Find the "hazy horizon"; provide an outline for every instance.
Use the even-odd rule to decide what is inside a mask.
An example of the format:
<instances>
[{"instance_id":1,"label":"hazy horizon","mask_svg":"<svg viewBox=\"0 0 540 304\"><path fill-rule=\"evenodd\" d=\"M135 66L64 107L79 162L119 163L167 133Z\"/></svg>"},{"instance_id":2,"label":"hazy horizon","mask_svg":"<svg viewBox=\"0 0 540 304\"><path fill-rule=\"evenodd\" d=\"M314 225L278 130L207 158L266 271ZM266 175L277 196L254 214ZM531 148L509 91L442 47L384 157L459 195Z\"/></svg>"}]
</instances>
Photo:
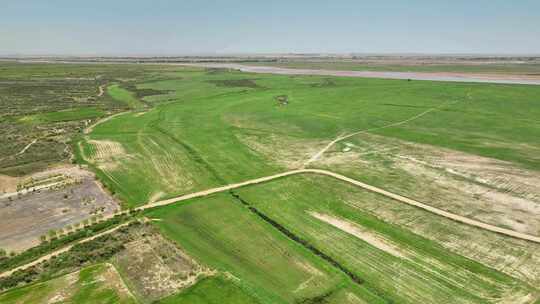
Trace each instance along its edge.
<instances>
[{"instance_id":1,"label":"hazy horizon","mask_svg":"<svg viewBox=\"0 0 540 304\"><path fill-rule=\"evenodd\" d=\"M286 2L281 0L271 2L219 1L109 1L97 0L90 3L59 0L46 2L34 0L22 1L6 0L0 13L0 56L187 56L203 55L207 56L289 54L378 54L398 55L402 54L465 55L538 55L540 51L540 2L527 0L516 3L498 0L494 1L480 0L473 3L461 0L451 2L418 0L400 2L385 0L376 2L344 0L332 3L305 1Z\"/></svg>"}]
</instances>

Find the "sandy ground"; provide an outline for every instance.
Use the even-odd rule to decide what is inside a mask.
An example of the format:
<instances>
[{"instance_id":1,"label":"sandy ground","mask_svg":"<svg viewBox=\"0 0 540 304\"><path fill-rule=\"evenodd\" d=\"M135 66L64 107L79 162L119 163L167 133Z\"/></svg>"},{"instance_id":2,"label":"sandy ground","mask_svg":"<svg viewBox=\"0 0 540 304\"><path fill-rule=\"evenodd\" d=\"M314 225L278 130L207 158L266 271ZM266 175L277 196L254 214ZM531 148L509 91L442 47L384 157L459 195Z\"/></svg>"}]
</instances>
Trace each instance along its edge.
<instances>
[{"instance_id":1,"label":"sandy ground","mask_svg":"<svg viewBox=\"0 0 540 304\"><path fill-rule=\"evenodd\" d=\"M56 182L52 186L48 184L44 188L29 192L23 195L0 197L0 247L9 251L21 251L38 244L40 236L46 234L50 230L56 230L70 225L79 223L97 213L109 216L120 207L96 182L93 174L74 167L68 167L50 171L56 173L61 172L69 177L70 183Z\"/></svg>"},{"instance_id":2,"label":"sandy ground","mask_svg":"<svg viewBox=\"0 0 540 304\"><path fill-rule=\"evenodd\" d=\"M2 195L6 193L11 193L16 191L17 189L17 184L19 183L20 179L19 177L13 177L5 175L0 175L0 195Z\"/></svg>"},{"instance_id":3,"label":"sandy ground","mask_svg":"<svg viewBox=\"0 0 540 304\"><path fill-rule=\"evenodd\" d=\"M103 96L103 95L105 91L104 89L105 85L100 85L98 89L99 91L97 97L99 97Z\"/></svg>"},{"instance_id":4,"label":"sandy ground","mask_svg":"<svg viewBox=\"0 0 540 304\"><path fill-rule=\"evenodd\" d=\"M212 68L224 68L240 70L244 72L289 75L309 75L334 76L371 78L394 79L426 80L433 81L460 82L492 83L507 84L517 84L540 85L540 77L535 76L523 75L482 74L460 73L426 72L387 72L365 71L345 71L331 70L299 69L285 68L262 66L253 66L238 64L216 63L202 63L198 64L195 63L191 64L178 64L176 65L193 66Z\"/></svg>"},{"instance_id":5,"label":"sandy ground","mask_svg":"<svg viewBox=\"0 0 540 304\"><path fill-rule=\"evenodd\" d=\"M323 214L315 212L309 212L310 215L345 232L354 236L368 243L373 246L394 256L402 258L407 258L400 250L397 246L394 245L383 237L352 222L326 214Z\"/></svg>"}]
</instances>

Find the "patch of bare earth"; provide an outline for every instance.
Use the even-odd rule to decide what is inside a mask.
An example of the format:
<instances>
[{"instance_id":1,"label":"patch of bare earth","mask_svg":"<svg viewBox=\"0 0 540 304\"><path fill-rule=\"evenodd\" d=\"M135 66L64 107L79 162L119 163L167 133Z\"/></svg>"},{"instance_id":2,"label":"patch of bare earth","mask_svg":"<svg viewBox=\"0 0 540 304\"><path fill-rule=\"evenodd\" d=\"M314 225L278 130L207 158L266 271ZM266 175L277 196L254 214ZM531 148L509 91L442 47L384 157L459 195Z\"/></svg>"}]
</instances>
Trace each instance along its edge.
<instances>
[{"instance_id":1,"label":"patch of bare earth","mask_svg":"<svg viewBox=\"0 0 540 304\"><path fill-rule=\"evenodd\" d=\"M167 146L157 141L150 137L144 136L138 137L138 142L144 153L145 161L149 162L156 175L158 176L159 183L161 184L161 190L169 193L176 192L180 189L184 189L188 191L194 186L192 173L188 172L181 164L185 163L184 155L180 153L176 153ZM151 195L157 195L155 192Z\"/></svg>"},{"instance_id":2,"label":"patch of bare earth","mask_svg":"<svg viewBox=\"0 0 540 304\"><path fill-rule=\"evenodd\" d=\"M395 245L390 241L379 235L352 222L329 215L315 212L310 212L309 214L314 217L318 219L360 239L375 247L392 255L396 257L403 258L407 258L406 254L399 247Z\"/></svg>"},{"instance_id":3,"label":"patch of bare earth","mask_svg":"<svg viewBox=\"0 0 540 304\"><path fill-rule=\"evenodd\" d=\"M24 186L18 192L0 197L0 244L0 248L12 251L22 251L38 244L40 236L45 235L51 230L57 230L70 227L98 214L107 215L114 213L119 207L118 203L96 183L93 173L74 166L63 166L35 174L22 180L19 184Z\"/></svg>"},{"instance_id":4,"label":"patch of bare earth","mask_svg":"<svg viewBox=\"0 0 540 304\"><path fill-rule=\"evenodd\" d=\"M18 183L19 183L20 178L16 177L6 176L8 175L1 175L0 173L0 195L3 194L12 192L16 192Z\"/></svg>"},{"instance_id":5,"label":"patch of bare earth","mask_svg":"<svg viewBox=\"0 0 540 304\"><path fill-rule=\"evenodd\" d=\"M303 163L312 155L321 149L326 143L318 141L309 141L278 134L252 135L244 134L236 134L237 138L245 145L257 153L274 162L288 169L297 169L303 166Z\"/></svg>"},{"instance_id":6,"label":"patch of bare earth","mask_svg":"<svg viewBox=\"0 0 540 304\"><path fill-rule=\"evenodd\" d=\"M181 289L195 284L200 277L205 276L214 275L215 272L199 264L171 242L167 240L156 231L142 234L138 240L125 244L126 249L120 253L115 258L115 263L119 266L127 283L136 294L147 301L152 302L177 292Z\"/></svg>"},{"instance_id":7,"label":"patch of bare earth","mask_svg":"<svg viewBox=\"0 0 540 304\"><path fill-rule=\"evenodd\" d=\"M119 142L112 141L108 140L88 140L88 143L92 145L94 149L94 153L90 158L90 160L103 170L112 170L118 167L120 159L124 158L128 155L125 150Z\"/></svg>"},{"instance_id":8,"label":"patch of bare earth","mask_svg":"<svg viewBox=\"0 0 540 304\"><path fill-rule=\"evenodd\" d=\"M354 145L343 148L339 146L325 155L313 165L340 171L350 175L360 174L363 179L369 177L382 183L376 185L388 190L454 213L513 230L534 235L540 235L540 173L522 168L507 162L451 150L386 138L374 135L365 134L354 139Z\"/></svg>"},{"instance_id":9,"label":"patch of bare earth","mask_svg":"<svg viewBox=\"0 0 540 304\"><path fill-rule=\"evenodd\" d=\"M531 234L540 235L540 214L538 209L540 189L540 174L505 162L455 151L411 143L369 134L365 134L350 139L351 150L345 151L343 143L338 145L312 165L341 172L346 175L363 180L392 192L406 196L451 212ZM450 250L525 281L534 286L540 286L540 245L499 235L450 221L403 204L375 197L371 200L359 202L357 197L351 196L346 199L352 206L367 211L384 220L401 226L427 238L439 243Z\"/></svg>"}]
</instances>

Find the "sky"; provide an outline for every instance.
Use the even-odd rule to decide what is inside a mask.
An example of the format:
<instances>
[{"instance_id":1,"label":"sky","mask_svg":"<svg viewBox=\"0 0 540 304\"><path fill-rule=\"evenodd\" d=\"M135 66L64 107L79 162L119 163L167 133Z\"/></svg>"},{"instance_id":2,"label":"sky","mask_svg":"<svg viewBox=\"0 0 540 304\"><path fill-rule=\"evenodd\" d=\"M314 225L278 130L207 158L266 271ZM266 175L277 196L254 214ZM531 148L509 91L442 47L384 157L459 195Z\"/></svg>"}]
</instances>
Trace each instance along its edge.
<instances>
[{"instance_id":1,"label":"sky","mask_svg":"<svg viewBox=\"0 0 540 304\"><path fill-rule=\"evenodd\" d=\"M215 55L266 53L419 53L540 54L540 0L392 0L337 0L331 1L309 0L229 0L225 1L195 0L107 0L0 0L0 55Z\"/></svg>"}]
</instances>

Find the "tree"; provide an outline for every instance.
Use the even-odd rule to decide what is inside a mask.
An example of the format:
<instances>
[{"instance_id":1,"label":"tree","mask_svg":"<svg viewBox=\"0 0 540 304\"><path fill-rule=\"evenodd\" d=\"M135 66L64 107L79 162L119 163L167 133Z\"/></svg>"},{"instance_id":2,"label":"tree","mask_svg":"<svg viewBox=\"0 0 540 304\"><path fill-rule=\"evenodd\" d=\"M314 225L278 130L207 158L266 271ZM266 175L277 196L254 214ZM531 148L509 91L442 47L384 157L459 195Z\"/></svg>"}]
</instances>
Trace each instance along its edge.
<instances>
[{"instance_id":1,"label":"tree","mask_svg":"<svg viewBox=\"0 0 540 304\"><path fill-rule=\"evenodd\" d=\"M48 232L49 240L51 240L56 237L57 233L57 231L53 230L49 230Z\"/></svg>"}]
</instances>

